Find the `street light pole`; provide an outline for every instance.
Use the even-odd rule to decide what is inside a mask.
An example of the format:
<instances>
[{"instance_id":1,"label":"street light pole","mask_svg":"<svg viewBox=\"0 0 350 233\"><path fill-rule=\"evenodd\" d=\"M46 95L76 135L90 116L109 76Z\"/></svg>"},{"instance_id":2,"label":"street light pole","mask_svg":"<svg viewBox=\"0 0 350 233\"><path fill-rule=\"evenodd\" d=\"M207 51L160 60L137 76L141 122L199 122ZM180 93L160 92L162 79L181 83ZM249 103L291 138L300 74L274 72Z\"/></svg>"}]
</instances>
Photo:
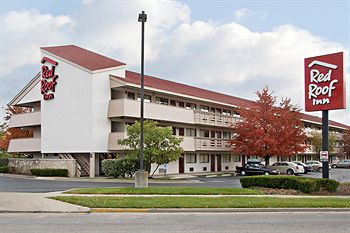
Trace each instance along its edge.
<instances>
[{"instance_id":1,"label":"street light pole","mask_svg":"<svg viewBox=\"0 0 350 233\"><path fill-rule=\"evenodd\" d=\"M141 129L140 136L140 170L136 172L135 177L135 187L138 188L143 188L148 187L148 172L144 170L144 26L147 19L147 16L143 10L142 12L138 18L138 22L141 22L142 26L141 37L141 99L140 120L140 125Z\"/></svg>"}]
</instances>

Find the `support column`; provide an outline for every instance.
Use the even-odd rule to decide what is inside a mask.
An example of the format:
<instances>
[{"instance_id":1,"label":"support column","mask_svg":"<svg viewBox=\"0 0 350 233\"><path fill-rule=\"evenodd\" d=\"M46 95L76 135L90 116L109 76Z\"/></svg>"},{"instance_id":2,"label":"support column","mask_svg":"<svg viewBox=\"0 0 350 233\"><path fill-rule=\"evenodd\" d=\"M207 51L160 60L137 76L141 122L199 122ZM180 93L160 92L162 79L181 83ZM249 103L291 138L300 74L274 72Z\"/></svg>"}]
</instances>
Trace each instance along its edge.
<instances>
[{"instance_id":1,"label":"support column","mask_svg":"<svg viewBox=\"0 0 350 233\"><path fill-rule=\"evenodd\" d=\"M100 155L96 155L98 156L95 156L95 175L100 175L100 165L99 167L100 161Z\"/></svg>"},{"instance_id":2,"label":"support column","mask_svg":"<svg viewBox=\"0 0 350 233\"><path fill-rule=\"evenodd\" d=\"M95 178L95 153L90 153L90 164L89 162L90 168L90 173L89 171L90 175L90 178Z\"/></svg>"}]
</instances>

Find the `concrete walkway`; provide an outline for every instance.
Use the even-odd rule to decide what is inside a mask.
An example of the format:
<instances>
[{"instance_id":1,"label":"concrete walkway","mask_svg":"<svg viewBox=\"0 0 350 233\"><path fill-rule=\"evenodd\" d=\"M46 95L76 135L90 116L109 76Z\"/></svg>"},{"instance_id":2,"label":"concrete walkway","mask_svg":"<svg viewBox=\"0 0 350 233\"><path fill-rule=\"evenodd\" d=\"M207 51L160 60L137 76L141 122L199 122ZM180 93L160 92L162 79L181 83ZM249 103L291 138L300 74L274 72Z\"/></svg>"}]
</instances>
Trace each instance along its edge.
<instances>
[{"instance_id":1,"label":"concrete walkway","mask_svg":"<svg viewBox=\"0 0 350 233\"><path fill-rule=\"evenodd\" d=\"M48 199L47 197L60 195L57 193L16 193L0 192L0 212L27 212L34 213L32 212L61 213L77 213L90 212L90 208L83 207L54 200Z\"/></svg>"}]
</instances>

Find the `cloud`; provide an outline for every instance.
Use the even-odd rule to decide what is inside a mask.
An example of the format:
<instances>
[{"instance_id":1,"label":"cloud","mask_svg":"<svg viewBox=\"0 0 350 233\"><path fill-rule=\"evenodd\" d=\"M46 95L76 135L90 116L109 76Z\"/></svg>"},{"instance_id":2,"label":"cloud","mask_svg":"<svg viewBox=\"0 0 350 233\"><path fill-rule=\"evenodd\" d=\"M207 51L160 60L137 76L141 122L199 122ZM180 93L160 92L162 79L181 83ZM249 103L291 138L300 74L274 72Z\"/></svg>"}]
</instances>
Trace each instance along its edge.
<instances>
[{"instance_id":1,"label":"cloud","mask_svg":"<svg viewBox=\"0 0 350 233\"><path fill-rule=\"evenodd\" d=\"M236 10L233 15L235 20L238 21L249 18L255 18L261 20L265 20L267 16L266 12L262 11L254 11L246 8L243 8Z\"/></svg>"},{"instance_id":2,"label":"cloud","mask_svg":"<svg viewBox=\"0 0 350 233\"><path fill-rule=\"evenodd\" d=\"M2 96L6 101L13 97L25 83L19 82L17 89L7 80L18 80L18 74L28 75L28 68L37 69L40 56L39 47L51 45L70 44L76 44L127 63L131 69L138 70L140 62L140 24L136 20L141 10L145 10L148 15L146 26L146 73L164 78L186 83L250 99L255 99L254 93L267 85L273 90L278 97L287 96L292 98L293 102L303 106L303 61L305 57L341 51L349 51L340 44L332 42L292 25L280 25L267 32L255 32L237 22L248 17L261 17L267 15L262 12L254 12L247 9L241 9L235 12L236 22L222 23L210 21L195 21L191 19L191 11L187 5L174 1L126 1L122 3L115 1L107 1L102 4L98 1L89 0L83 2L80 8L70 15L57 15L43 14L35 10L26 10L11 12L2 17L4 24L2 35L1 56L7 59L1 59L1 79L5 80L4 85L6 96ZM332 118L350 125L349 110L340 110L337 115Z\"/></svg>"}]
</instances>

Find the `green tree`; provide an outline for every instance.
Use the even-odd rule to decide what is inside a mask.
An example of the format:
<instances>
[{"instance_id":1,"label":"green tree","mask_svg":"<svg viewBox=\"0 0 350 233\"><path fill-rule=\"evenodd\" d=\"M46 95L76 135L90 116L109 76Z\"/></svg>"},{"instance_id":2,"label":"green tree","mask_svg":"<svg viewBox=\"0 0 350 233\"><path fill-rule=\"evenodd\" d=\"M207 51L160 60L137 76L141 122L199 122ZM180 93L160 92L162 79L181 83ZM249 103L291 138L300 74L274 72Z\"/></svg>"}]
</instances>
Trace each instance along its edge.
<instances>
[{"instance_id":1,"label":"green tree","mask_svg":"<svg viewBox=\"0 0 350 233\"><path fill-rule=\"evenodd\" d=\"M153 175L160 165L164 164L169 163L178 159L182 154L183 150L180 146L180 144L183 139L172 135L172 131L171 127L162 127L158 126L157 122L149 120L145 120L144 123L144 162L146 170L151 174L151 164L153 163L158 165L152 174ZM136 122L133 125L127 126L127 130L128 138L117 141L121 145L125 145L127 149L125 151L126 156L135 159L139 158L140 144L140 122Z\"/></svg>"},{"instance_id":2,"label":"green tree","mask_svg":"<svg viewBox=\"0 0 350 233\"><path fill-rule=\"evenodd\" d=\"M311 136L310 140L316 155L319 155L322 150L322 136L321 132L315 130L311 132ZM332 153L334 150L336 142L336 136L334 133L330 132L329 134L328 149L329 153Z\"/></svg>"}]
</instances>

